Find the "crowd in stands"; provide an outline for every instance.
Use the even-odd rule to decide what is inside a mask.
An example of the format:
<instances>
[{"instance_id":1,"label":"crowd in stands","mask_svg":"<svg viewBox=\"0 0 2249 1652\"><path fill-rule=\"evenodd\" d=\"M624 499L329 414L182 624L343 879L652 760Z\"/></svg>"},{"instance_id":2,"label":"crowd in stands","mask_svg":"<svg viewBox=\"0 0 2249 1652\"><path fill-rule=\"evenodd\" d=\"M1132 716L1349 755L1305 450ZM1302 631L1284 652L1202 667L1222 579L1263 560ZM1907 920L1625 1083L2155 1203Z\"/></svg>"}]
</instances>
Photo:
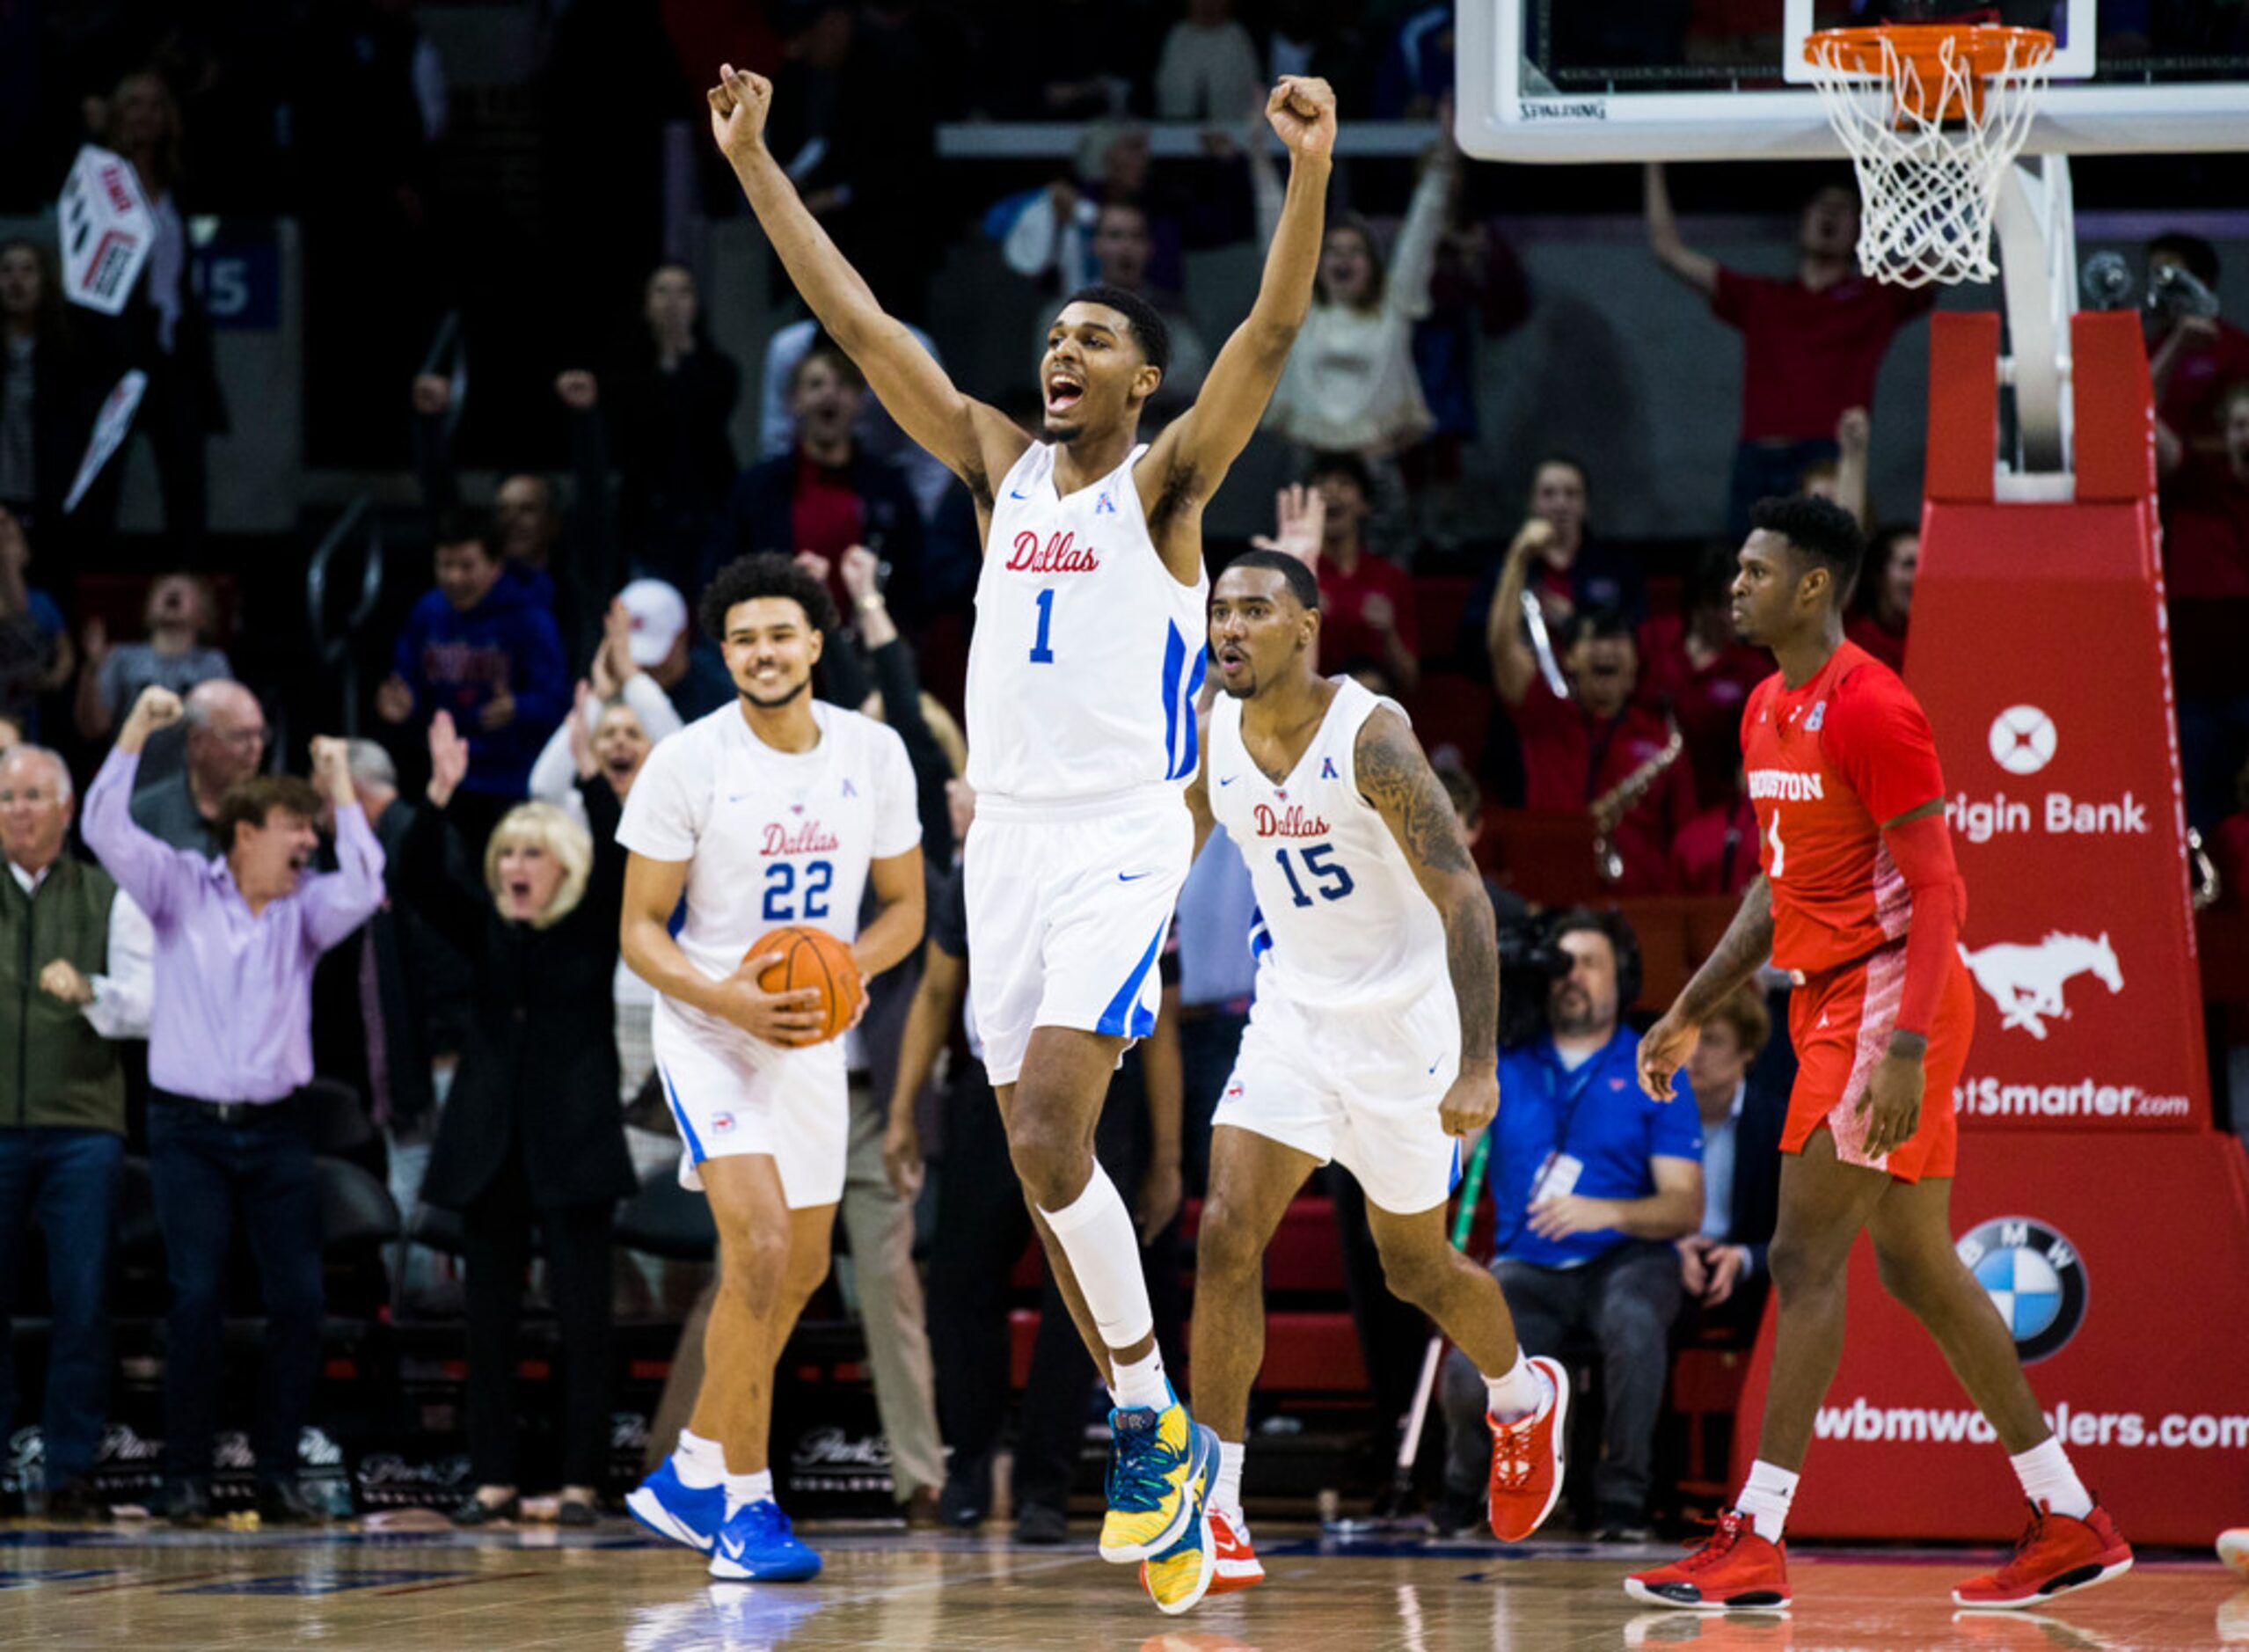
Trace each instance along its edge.
<instances>
[{"instance_id":1,"label":"crowd in stands","mask_svg":"<svg viewBox=\"0 0 2249 1652\"><path fill-rule=\"evenodd\" d=\"M646 257L566 357L495 394L539 408L568 466L503 473L487 500L462 481L455 388L418 373L413 329L317 323L308 355L408 447L427 521L417 589L358 710L373 737L274 741L274 684L238 678L234 575L211 553L201 446L227 417L187 277L183 214L200 196L274 210L295 200L292 179L346 150L340 115L284 140L254 115L297 104L291 80L322 62L375 134L318 214L308 290L383 238L350 203L381 201L384 268L425 258L444 72L410 6L341 5L302 71L255 33L164 34L157 69L115 39L42 37L55 83L91 99L0 132L0 179L29 157L49 183L94 133L132 162L158 223L156 256L114 325L62 304L52 249L0 243L0 1034L20 1053L13 1107L0 1107L0 1305L21 1291L22 1232L44 1227L53 1327L44 1392L50 1510L86 1511L112 1356L108 1243L128 1142L150 1165L172 1292L166 1369L167 1509L209 1515L228 1234L247 1236L270 1332L259 1434L260 1509L272 1519L315 1517L293 1479L298 1426L311 1406L323 1281L307 1085L349 1085L381 1141L384 1180L404 1214L450 1212L464 1293L471 1524L515 1515L543 1473L589 1521L602 1495L617 1202L669 1175L677 1144L632 1122L651 1089L650 990L618 961L622 804L651 749L735 701L697 599L739 557L798 558L835 599L819 694L869 712L903 736L912 759L929 875L925 947L873 985L873 1010L852 1035L849 1300L863 1327L901 1509L971 1526L989 1512L1008 1433L1011 1274L1030 1238L972 1026L959 848L974 818L956 720L979 545L965 492L907 442L847 355L808 318L779 325L756 362L713 344L693 268ZM1653 1461L1667 1349L1753 1328L1771 1236L1778 1109L1792 1067L1773 1014L1751 993L1727 1005L1688 1066L1680 1105L1651 1104L1632 1078L1639 943L1610 899L1738 893L1756 873L1737 724L1749 690L1771 669L1734 638L1727 608L1740 528L1762 494L1826 493L1870 530L1850 636L1882 660L1905 661L1919 551L1914 526L1870 520L1867 454L1877 368L1899 330L1929 307L1858 274L1848 188L1820 188L1801 211L1793 277L1724 267L1683 237L1660 168L1645 179L1652 256L1740 334L1746 385L1732 475L1710 486L1729 523L1689 569L1652 566L1599 528L1602 479L1563 452L1541 454L1504 546L1463 546L1461 454L1475 434L1478 344L1520 318L1520 275L1479 219L1448 138L1390 196L1331 215L1314 303L1266 424L1292 477L1258 543L1315 564L1324 670L1355 676L1413 710L1487 874L1504 930L1540 852L1574 855L1604 910L1571 909L1542 1031L1508 1055L1489 1176L1495 1267L1532 1352L1599 1372L1602 1447L1587 1490L1592 1530L1644 1538L1660 1497ZM764 8L748 61L778 69L774 141L814 210L899 313L925 323L926 246L951 231L927 134L962 115L1083 123L1067 175L976 204L1011 277L1051 296L1100 281L1147 297L1171 325L1172 366L1151 423L1176 416L1211 355L1183 289L1187 254L1268 234L1278 175L1245 117L1276 73L1329 76L1346 118L1439 117L1451 84L1449 6L1284 0ZM1221 832L1191 877L1165 960L1159 1031L1128 1058L1103 1115L1099 1151L1129 1193L1157 1280L1158 1335L1184 1371L1186 1224L1208 1154L1209 1118L1256 990L1239 858ZM2249 596L2249 339L2221 315L2191 314L2156 326L2165 557L2172 603ZM165 566L127 600L72 596L68 576L99 567L117 501L98 482L88 505L62 508L100 398L127 366L150 376L135 425L164 488ZM1019 1536L1062 1541L1092 1371L1051 1283L1012 1430ZM2249 875L2249 702L2239 691L2187 694L2180 712L2191 815L2238 903ZM1402 1416L1423 1333L1382 1290L1361 1201L1329 1188L1369 1383L1386 1422ZM515 1352L533 1246L562 1333L561 1463L531 1466L520 1451ZM1483 1385L1457 1356L1446 1369L1449 1458L1439 1522L1472 1524L1486 1453ZM393 1257L400 1301L442 1299L447 1268L418 1245ZM1190 159L1152 160L1145 117L1206 123ZM683 14L654 78L719 59ZM2216 254L2187 236L2150 248L2210 288ZM754 373L755 452L729 430ZM0 1425L16 1387L0 1338Z\"/></svg>"}]
</instances>

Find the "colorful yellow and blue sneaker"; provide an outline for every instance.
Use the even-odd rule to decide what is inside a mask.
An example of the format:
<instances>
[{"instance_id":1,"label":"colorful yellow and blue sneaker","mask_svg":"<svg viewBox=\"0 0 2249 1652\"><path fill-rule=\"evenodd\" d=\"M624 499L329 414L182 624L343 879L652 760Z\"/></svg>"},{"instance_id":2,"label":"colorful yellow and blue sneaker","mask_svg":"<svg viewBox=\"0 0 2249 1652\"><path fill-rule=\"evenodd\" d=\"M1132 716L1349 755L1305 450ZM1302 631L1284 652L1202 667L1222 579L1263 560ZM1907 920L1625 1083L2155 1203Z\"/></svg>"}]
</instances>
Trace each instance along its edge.
<instances>
[{"instance_id":1,"label":"colorful yellow and blue sneaker","mask_svg":"<svg viewBox=\"0 0 2249 1652\"><path fill-rule=\"evenodd\" d=\"M1199 1604L1216 1579L1220 1545L1212 1510L1207 1500L1208 1484L1195 1497L1194 1513L1179 1541L1142 1564L1142 1583L1160 1611L1171 1615L1182 1614ZM1198 1447L1215 1465L1220 1447L1215 1431L1203 1425L1193 1424Z\"/></svg>"},{"instance_id":2,"label":"colorful yellow and blue sneaker","mask_svg":"<svg viewBox=\"0 0 2249 1652\"><path fill-rule=\"evenodd\" d=\"M1115 1564L1154 1560L1179 1543L1197 1520L1218 1460L1217 1441L1211 1430L1196 1426L1167 1384L1165 1407L1111 1410L1112 1450L1106 1482L1107 1509L1099 1541L1102 1558Z\"/></svg>"}]
</instances>

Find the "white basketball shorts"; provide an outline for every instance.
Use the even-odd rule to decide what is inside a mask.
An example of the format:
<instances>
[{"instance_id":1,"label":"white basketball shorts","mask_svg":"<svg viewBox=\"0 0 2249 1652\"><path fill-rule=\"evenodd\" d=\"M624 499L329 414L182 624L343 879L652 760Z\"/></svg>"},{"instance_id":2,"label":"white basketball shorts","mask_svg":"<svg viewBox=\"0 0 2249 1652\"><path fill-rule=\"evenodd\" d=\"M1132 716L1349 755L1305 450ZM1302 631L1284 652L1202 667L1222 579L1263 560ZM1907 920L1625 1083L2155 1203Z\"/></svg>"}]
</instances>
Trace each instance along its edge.
<instances>
[{"instance_id":1,"label":"white basketball shorts","mask_svg":"<svg viewBox=\"0 0 2249 1652\"><path fill-rule=\"evenodd\" d=\"M1213 1115L1213 1125L1239 1128L1320 1159L1340 1163L1356 1177L1371 1203L1391 1214L1411 1215L1443 1203L1458 1175L1458 1141L1442 1129L1438 1107L1457 1072L1460 1045L1457 1012L1452 994L1442 987L1407 1004L1375 1012L1336 1012L1297 1005L1269 990L1271 974L1264 971L1236 1064Z\"/></svg>"},{"instance_id":2,"label":"white basketball shorts","mask_svg":"<svg viewBox=\"0 0 2249 1652\"><path fill-rule=\"evenodd\" d=\"M994 1085L1017 1081L1034 1027L1060 1027L1137 1039L1152 1032L1161 992L1158 961L1193 853L1193 823L1182 797L1169 787L1092 808L1022 808L982 798L964 850L971 1010Z\"/></svg>"},{"instance_id":3,"label":"white basketball shorts","mask_svg":"<svg viewBox=\"0 0 2249 1652\"><path fill-rule=\"evenodd\" d=\"M658 1073L684 1149L677 1170L682 1185L698 1190L704 1186L697 1167L710 1159L763 1154L774 1158L789 1208L806 1209L839 1202L844 1184L849 1132L848 1075L843 1038L801 1049L768 1044L699 1012L659 996L653 1018L652 1042Z\"/></svg>"}]
</instances>

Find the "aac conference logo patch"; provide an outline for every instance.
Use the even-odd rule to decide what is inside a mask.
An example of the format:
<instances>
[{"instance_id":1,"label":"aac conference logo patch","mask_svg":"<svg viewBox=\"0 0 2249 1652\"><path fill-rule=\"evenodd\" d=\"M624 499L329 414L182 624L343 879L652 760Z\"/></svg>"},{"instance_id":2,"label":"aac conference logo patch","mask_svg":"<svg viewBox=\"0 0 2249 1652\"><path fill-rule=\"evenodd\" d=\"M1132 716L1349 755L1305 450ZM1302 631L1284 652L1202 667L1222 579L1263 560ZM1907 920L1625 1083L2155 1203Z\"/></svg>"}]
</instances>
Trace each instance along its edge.
<instances>
[{"instance_id":1,"label":"aac conference logo patch","mask_svg":"<svg viewBox=\"0 0 2249 1652\"><path fill-rule=\"evenodd\" d=\"M2019 1356L2026 1363L2038 1362L2062 1349L2075 1335L2085 1318L2089 1293L2084 1265L2073 1245L2058 1231L2032 1217L2005 1217L1982 1223L1957 1241L1956 1253L1990 1296L2015 1341Z\"/></svg>"}]
</instances>

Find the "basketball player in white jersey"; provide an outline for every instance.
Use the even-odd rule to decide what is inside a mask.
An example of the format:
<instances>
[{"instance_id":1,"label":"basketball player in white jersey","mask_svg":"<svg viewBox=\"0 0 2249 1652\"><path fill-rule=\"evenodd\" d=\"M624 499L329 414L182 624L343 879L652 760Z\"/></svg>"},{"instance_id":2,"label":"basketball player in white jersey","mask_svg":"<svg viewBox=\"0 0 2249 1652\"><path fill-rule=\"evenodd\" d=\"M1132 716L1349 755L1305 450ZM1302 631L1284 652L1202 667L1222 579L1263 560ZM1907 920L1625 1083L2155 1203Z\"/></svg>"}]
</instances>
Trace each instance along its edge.
<instances>
[{"instance_id":1,"label":"basketball player in white jersey","mask_svg":"<svg viewBox=\"0 0 2249 1652\"><path fill-rule=\"evenodd\" d=\"M726 1580L793 1581L817 1575L820 1558L797 1539L775 1500L767 1449L775 1364L799 1313L827 1273L835 1210L844 1185L849 1122L844 1042L805 1043L820 1024L817 989L769 994L757 977L776 955L748 956L756 940L782 925L816 928L848 944L863 979L903 959L921 940L924 904L916 783L902 739L882 723L813 699L810 676L837 616L825 586L782 556L745 556L722 570L701 599L701 623L721 647L740 698L685 727L652 752L624 808L617 840L630 851L621 930L623 957L658 993L652 1034L659 1075L682 1139L681 1182L706 1192L719 1240L719 1281L705 1336L705 1380L675 1452L627 1499L631 1512L658 1534L711 1553L711 1575ZM871 884L879 910L861 930L862 895ZM675 939L668 926L685 895L685 923Z\"/></svg>"},{"instance_id":2,"label":"basketball player in white jersey","mask_svg":"<svg viewBox=\"0 0 2249 1652\"><path fill-rule=\"evenodd\" d=\"M1159 1605L1182 1611L1207 1589L1213 1568L1203 1497L1216 1456L1215 1437L1193 1424L1163 1375L1131 1213L1093 1157L1092 1138L1110 1076L1129 1042L1151 1031L1159 996L1156 959L1192 853L1192 826L1179 795L1197 761L1194 698L1203 671L1206 588L1201 514L1259 423L1310 303L1336 122L1333 93L1318 79L1285 77L1270 95L1267 118L1293 158L1286 198L1252 312L1216 357L1197 402L1143 450L1136 434L1142 407L1161 381L1169 348L1162 320L1135 295L1103 287L1073 296L1054 321L1041 367L1043 441L960 391L840 256L763 141L771 84L728 67L709 97L715 135L794 286L904 430L968 486L986 541L968 676L968 775L979 808L965 852L974 1012L1021 1179L1059 1279L1115 1402L1103 1558L1148 1561Z\"/></svg>"},{"instance_id":3,"label":"basketball player in white jersey","mask_svg":"<svg viewBox=\"0 0 2249 1652\"><path fill-rule=\"evenodd\" d=\"M1568 1378L1556 1361L1524 1358L1497 1279L1449 1246L1445 1219L1463 1138L1490 1124L1499 1105L1497 949L1493 910L1449 799L1398 707L1347 677L1318 676L1318 587L1306 564L1282 552L1257 550L1230 563L1215 588L1208 630L1223 693L1208 717L1205 756L1187 794L1199 845L1217 822L1244 854L1256 896L1257 992L1237 1063L1215 1113L1210 1170L1199 1238L1192 1358L1195 1413L1222 1437L1222 1467L1211 1500L1220 1592L1248 1587L1262 1578L1241 1513L1240 1487L1248 1396L1264 1352L1261 1258L1286 1210L1311 1172L1332 1159L1349 1169L1365 1190L1369 1222L1391 1290L1428 1313L1486 1376L1494 1444L1488 1511L1495 1536L1519 1541L1541 1524L1560 1492Z\"/></svg>"}]
</instances>

